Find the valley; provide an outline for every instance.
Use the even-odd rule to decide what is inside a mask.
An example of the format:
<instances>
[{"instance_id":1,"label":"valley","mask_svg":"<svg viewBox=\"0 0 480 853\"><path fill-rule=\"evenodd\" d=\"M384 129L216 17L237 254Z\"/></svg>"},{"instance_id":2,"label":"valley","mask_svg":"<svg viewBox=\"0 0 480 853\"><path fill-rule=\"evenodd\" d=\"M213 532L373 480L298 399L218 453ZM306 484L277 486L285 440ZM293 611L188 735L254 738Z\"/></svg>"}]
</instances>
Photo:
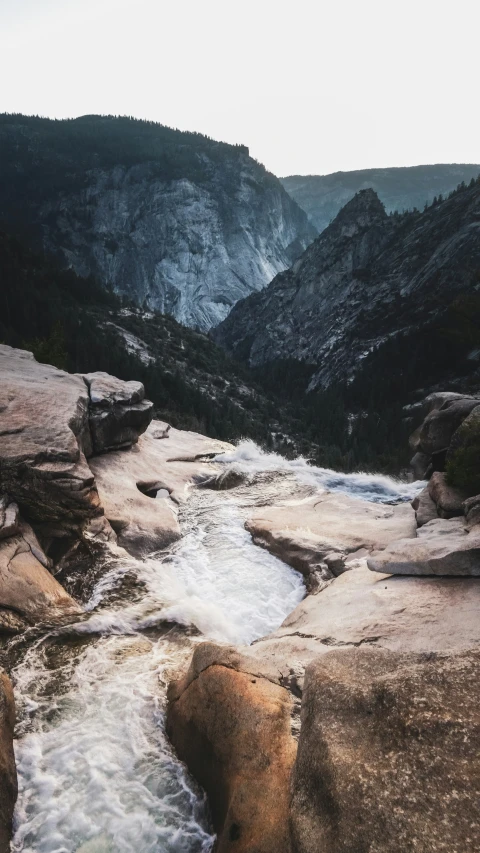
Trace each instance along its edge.
<instances>
[{"instance_id":1,"label":"valley","mask_svg":"<svg viewBox=\"0 0 480 853\"><path fill-rule=\"evenodd\" d=\"M132 118L90 115L68 121L5 114L0 117L0 843L0 853L394 853L477 853L480 848L478 691L480 624L480 180L476 166L409 167L278 180L250 155L248 148Z\"/></svg>"}]
</instances>

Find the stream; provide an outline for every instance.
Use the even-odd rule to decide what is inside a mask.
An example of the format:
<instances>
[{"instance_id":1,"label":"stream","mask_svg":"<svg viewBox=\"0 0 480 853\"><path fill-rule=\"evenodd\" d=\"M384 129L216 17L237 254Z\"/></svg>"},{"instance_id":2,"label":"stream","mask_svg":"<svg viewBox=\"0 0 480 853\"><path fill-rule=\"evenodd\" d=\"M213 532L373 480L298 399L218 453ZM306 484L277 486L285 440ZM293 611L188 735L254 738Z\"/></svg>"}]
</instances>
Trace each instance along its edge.
<instances>
[{"instance_id":1,"label":"stream","mask_svg":"<svg viewBox=\"0 0 480 853\"><path fill-rule=\"evenodd\" d=\"M254 507L276 500L292 500L329 489L384 503L411 499L420 486L370 474L342 474L263 452L251 442L242 442L235 451L218 458L220 464L232 466L246 478L240 487L225 492L193 487L181 513L182 539L172 547L142 560L115 561L101 571L87 605L87 619L33 638L12 672L18 709L16 748L19 788L12 853L208 853L214 842L204 795L175 756L163 731L167 683L187 664L195 644L207 638L234 644L247 644L275 630L306 594L302 577L278 559L254 545L243 524Z\"/></svg>"}]
</instances>

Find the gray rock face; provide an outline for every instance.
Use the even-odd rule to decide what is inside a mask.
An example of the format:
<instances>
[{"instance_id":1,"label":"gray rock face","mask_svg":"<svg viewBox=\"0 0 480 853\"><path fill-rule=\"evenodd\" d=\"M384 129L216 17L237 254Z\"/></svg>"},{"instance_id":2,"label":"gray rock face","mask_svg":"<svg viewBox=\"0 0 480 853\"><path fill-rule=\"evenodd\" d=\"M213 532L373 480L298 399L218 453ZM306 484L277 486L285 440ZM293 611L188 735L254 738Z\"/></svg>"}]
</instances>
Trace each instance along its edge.
<instances>
[{"instance_id":1,"label":"gray rock face","mask_svg":"<svg viewBox=\"0 0 480 853\"><path fill-rule=\"evenodd\" d=\"M44 248L58 255L81 276L92 274L132 300L170 314L184 324L206 330L223 320L236 301L266 286L277 273L291 265L318 233L306 216L284 189L279 181L248 155L247 148L218 143L200 136L139 123L93 116L66 123L48 124L18 116L0 126L4 174L13 194L0 207L4 217L26 219L42 236ZM28 198L27 210L19 211L15 199L23 192ZM32 184L37 176L40 193L33 199ZM28 191L22 183L22 175L28 173L30 181ZM52 171L52 181L46 182L43 173ZM72 134L75 152L65 134ZM92 133L98 142L92 146Z\"/></svg>"},{"instance_id":2,"label":"gray rock face","mask_svg":"<svg viewBox=\"0 0 480 853\"><path fill-rule=\"evenodd\" d=\"M422 210L426 202L431 203L436 195L447 194L463 181L469 183L472 177L476 178L480 172L480 165L437 164L437 165L360 170L348 172L341 172L320 176L291 176L281 179L282 184L292 197L307 213L311 221L320 233L326 228L344 205L360 190L370 188L376 191L388 212L408 210L415 207Z\"/></svg>"},{"instance_id":3,"label":"gray rock face","mask_svg":"<svg viewBox=\"0 0 480 853\"><path fill-rule=\"evenodd\" d=\"M46 227L45 245L51 252L60 250L68 264L80 275L94 274L121 293L140 303L172 315L180 322L205 331L226 317L231 307L240 299L266 286L276 274L287 267L315 236L314 231L280 186L264 185L262 171L246 156L235 174L231 163L224 174L216 173L209 187L199 186L185 179L167 184L152 178L147 166L128 170L119 166L109 172L91 173L89 187L85 192L47 204L41 209L41 219L55 224ZM233 173L235 181L233 188L226 187Z\"/></svg>"},{"instance_id":4,"label":"gray rock face","mask_svg":"<svg viewBox=\"0 0 480 853\"><path fill-rule=\"evenodd\" d=\"M232 353L253 365L260 365L274 360L290 358L319 365L311 385L327 387L340 378L354 376L365 357L400 333L420 334L419 330L460 293L466 292L473 284L473 270L480 267L480 182L420 214L397 220L388 216L373 190L364 190L344 207L333 222L314 242L290 270L277 276L267 288L237 304L227 318L213 333L215 340Z\"/></svg>"}]
</instances>

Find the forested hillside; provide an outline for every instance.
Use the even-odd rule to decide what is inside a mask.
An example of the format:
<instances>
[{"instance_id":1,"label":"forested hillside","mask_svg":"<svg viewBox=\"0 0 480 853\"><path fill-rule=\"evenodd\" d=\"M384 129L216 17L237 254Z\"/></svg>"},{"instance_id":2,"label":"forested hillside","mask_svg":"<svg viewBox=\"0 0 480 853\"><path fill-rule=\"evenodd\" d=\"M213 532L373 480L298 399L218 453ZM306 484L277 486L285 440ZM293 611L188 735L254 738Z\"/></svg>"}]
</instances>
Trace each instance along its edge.
<instances>
[{"instance_id":1,"label":"forested hillside","mask_svg":"<svg viewBox=\"0 0 480 853\"><path fill-rule=\"evenodd\" d=\"M437 164L405 167L379 168L334 173L326 175L295 175L281 179L284 186L292 197L308 214L311 221L320 233L326 228L342 208L358 191L368 188L374 189L388 212L402 212L414 209L423 210L424 206L447 195L463 181L468 184L472 178L477 178L480 173L480 164Z\"/></svg>"},{"instance_id":2,"label":"forested hillside","mask_svg":"<svg viewBox=\"0 0 480 853\"><path fill-rule=\"evenodd\" d=\"M170 317L140 309L100 287L94 279L82 279L72 272L59 269L54 259L36 254L3 230L0 234L0 342L32 350L38 360L75 372L103 370L125 379L139 379L145 383L148 397L154 401L157 416L180 428L199 430L211 436L229 440L251 438L265 447L289 456L301 453L319 464L348 470L360 467L396 471L409 460L404 441L411 425L403 420L400 405L394 405L381 416L364 408L370 394L370 388L356 399L356 387L341 387L320 393L306 394L313 368L294 361L277 362L261 370L253 370L234 360L205 335L182 326Z\"/></svg>"}]
</instances>

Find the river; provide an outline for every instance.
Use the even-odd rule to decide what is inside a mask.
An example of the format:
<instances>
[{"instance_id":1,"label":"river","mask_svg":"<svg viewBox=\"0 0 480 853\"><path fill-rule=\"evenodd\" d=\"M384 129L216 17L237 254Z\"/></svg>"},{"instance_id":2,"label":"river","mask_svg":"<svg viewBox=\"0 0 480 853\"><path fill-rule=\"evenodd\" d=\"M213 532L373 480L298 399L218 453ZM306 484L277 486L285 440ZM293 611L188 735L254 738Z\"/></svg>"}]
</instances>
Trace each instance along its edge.
<instances>
[{"instance_id":1,"label":"river","mask_svg":"<svg viewBox=\"0 0 480 853\"><path fill-rule=\"evenodd\" d=\"M18 712L16 751L19 785L12 853L207 853L214 841L204 796L172 751L164 732L164 711L167 682L186 665L195 644L206 638L244 645L275 630L306 594L301 575L253 543L243 525L252 508L268 501L331 489L383 503L410 499L418 490L418 484L404 484L387 477L364 474L345 475L311 466L303 460L286 461L275 454L265 454L251 442L242 442L235 451L219 458L221 465L234 467L247 478L241 487L224 492L195 487L181 513L182 539L167 551L150 555L144 560L116 561L101 569L81 622L35 637L19 657L13 673Z\"/></svg>"}]
</instances>

